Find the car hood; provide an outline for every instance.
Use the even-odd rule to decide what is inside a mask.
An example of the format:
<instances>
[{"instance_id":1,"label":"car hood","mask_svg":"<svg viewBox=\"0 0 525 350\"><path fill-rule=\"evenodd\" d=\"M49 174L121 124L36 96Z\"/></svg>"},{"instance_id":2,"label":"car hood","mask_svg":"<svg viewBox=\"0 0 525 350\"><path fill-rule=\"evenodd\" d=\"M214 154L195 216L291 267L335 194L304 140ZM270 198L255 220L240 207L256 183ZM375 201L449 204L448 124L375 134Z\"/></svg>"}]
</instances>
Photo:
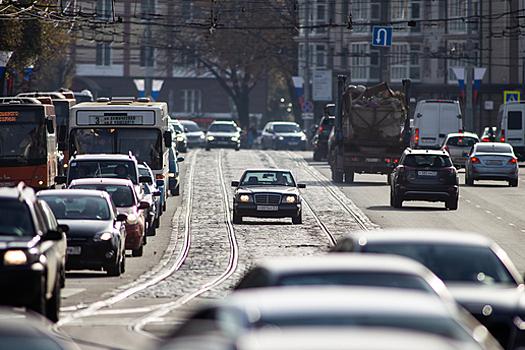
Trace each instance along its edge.
<instances>
[{"instance_id":1,"label":"car hood","mask_svg":"<svg viewBox=\"0 0 525 350\"><path fill-rule=\"evenodd\" d=\"M96 233L114 230L111 220L67 220L62 219L58 220L59 224L64 224L68 225L69 229L66 235L69 237L92 237Z\"/></svg>"},{"instance_id":2,"label":"car hood","mask_svg":"<svg viewBox=\"0 0 525 350\"><path fill-rule=\"evenodd\" d=\"M238 193L246 194L269 193L269 192L273 193L288 194L298 194L298 191L296 187L284 186L254 186L252 187L241 187L238 189Z\"/></svg>"},{"instance_id":3,"label":"car hood","mask_svg":"<svg viewBox=\"0 0 525 350\"><path fill-rule=\"evenodd\" d=\"M237 132L209 132L205 135L209 136L220 137L228 137L239 136L239 133Z\"/></svg>"},{"instance_id":4,"label":"car hood","mask_svg":"<svg viewBox=\"0 0 525 350\"><path fill-rule=\"evenodd\" d=\"M29 236L16 236L11 235L7 236L0 236L0 249L3 250L9 248L26 248L32 246L34 246L34 242L38 242L37 241L36 239L32 244L31 241L35 238L33 235Z\"/></svg>"},{"instance_id":5,"label":"car hood","mask_svg":"<svg viewBox=\"0 0 525 350\"><path fill-rule=\"evenodd\" d=\"M477 283L446 283L447 287L455 300L470 312L474 314L482 314L482 310L489 304L492 309L494 314L515 314L520 313L524 315L521 317L525 319L525 289L523 285L519 287L507 285L501 285L484 286Z\"/></svg>"},{"instance_id":6,"label":"car hood","mask_svg":"<svg viewBox=\"0 0 525 350\"><path fill-rule=\"evenodd\" d=\"M195 131L193 132L187 132L185 133L187 137L188 136L199 136L204 134L204 132L202 131Z\"/></svg>"},{"instance_id":7,"label":"car hood","mask_svg":"<svg viewBox=\"0 0 525 350\"><path fill-rule=\"evenodd\" d=\"M302 133L292 132L276 132L275 135L277 137L281 136L286 137L300 137L305 136L305 134L301 132Z\"/></svg>"}]
</instances>

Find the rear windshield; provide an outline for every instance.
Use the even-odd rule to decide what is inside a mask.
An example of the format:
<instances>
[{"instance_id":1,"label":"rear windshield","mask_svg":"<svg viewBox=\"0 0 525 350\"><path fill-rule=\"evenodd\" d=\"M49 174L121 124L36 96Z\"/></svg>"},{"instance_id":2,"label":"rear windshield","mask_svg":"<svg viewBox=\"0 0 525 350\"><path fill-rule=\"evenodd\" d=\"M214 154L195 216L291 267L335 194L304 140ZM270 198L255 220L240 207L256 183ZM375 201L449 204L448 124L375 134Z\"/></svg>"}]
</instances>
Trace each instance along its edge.
<instances>
[{"instance_id":1,"label":"rear windshield","mask_svg":"<svg viewBox=\"0 0 525 350\"><path fill-rule=\"evenodd\" d=\"M481 145L481 144L476 148L476 152L481 153L512 153L510 145L501 144L485 145L487 144Z\"/></svg>"},{"instance_id":2,"label":"rear windshield","mask_svg":"<svg viewBox=\"0 0 525 350\"><path fill-rule=\"evenodd\" d=\"M116 207L129 207L135 205L134 196L133 192L131 188L127 186L114 185L96 184L91 185L87 184L79 185L71 186L71 188L82 189L91 189L102 190L108 192L112 197L114 203Z\"/></svg>"},{"instance_id":3,"label":"rear windshield","mask_svg":"<svg viewBox=\"0 0 525 350\"><path fill-rule=\"evenodd\" d=\"M437 168L444 167L448 167L452 166L452 164L449 157L444 155L409 155L405 157L404 166L421 167L433 167Z\"/></svg>"},{"instance_id":4,"label":"rear windshield","mask_svg":"<svg viewBox=\"0 0 525 350\"><path fill-rule=\"evenodd\" d=\"M85 196L81 197L67 196L49 196L40 196L52 209L54 214L57 219L100 220L108 220L110 217L110 209L106 200L101 197L89 197Z\"/></svg>"},{"instance_id":5,"label":"rear windshield","mask_svg":"<svg viewBox=\"0 0 525 350\"><path fill-rule=\"evenodd\" d=\"M447 146L466 147L471 147L476 143L479 141L477 139L473 137L458 136L456 137L450 137L447 141Z\"/></svg>"},{"instance_id":6,"label":"rear windshield","mask_svg":"<svg viewBox=\"0 0 525 350\"><path fill-rule=\"evenodd\" d=\"M136 172L136 166L134 162L130 161L118 161L114 160L100 161L92 160L94 161L86 161L73 161L71 164L68 175L68 181L70 182L75 179L84 178L119 178L130 179L134 184L138 185L138 176Z\"/></svg>"}]
</instances>

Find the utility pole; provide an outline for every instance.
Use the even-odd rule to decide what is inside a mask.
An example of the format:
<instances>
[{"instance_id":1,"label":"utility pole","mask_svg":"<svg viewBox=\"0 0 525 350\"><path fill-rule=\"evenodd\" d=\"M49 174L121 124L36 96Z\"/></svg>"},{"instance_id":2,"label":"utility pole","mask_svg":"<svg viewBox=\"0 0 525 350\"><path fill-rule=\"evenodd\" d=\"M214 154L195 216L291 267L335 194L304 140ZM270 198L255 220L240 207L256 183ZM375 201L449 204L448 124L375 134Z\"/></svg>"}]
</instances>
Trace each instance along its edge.
<instances>
[{"instance_id":1,"label":"utility pole","mask_svg":"<svg viewBox=\"0 0 525 350\"><path fill-rule=\"evenodd\" d=\"M153 0L148 0L150 1L146 1L147 5L145 10L146 22L146 26L145 35L146 39L145 56L145 78L144 97L153 97L152 83L154 72L154 61L151 44L151 30L150 25L151 17L153 13Z\"/></svg>"},{"instance_id":2,"label":"utility pole","mask_svg":"<svg viewBox=\"0 0 525 350\"><path fill-rule=\"evenodd\" d=\"M304 87L303 88L303 103L311 100L310 93L310 61L309 38L310 25L309 22L309 0L304 0L304 4L305 8L304 12L305 16L304 26L305 28L305 43L304 48L305 58L305 64L303 72ZM310 136L310 124L313 120L309 118L305 118L303 113L303 126L306 131L308 136Z\"/></svg>"},{"instance_id":3,"label":"utility pole","mask_svg":"<svg viewBox=\"0 0 525 350\"><path fill-rule=\"evenodd\" d=\"M468 0L467 3L467 22L466 20L467 30L466 57L467 61L465 83L465 94L466 98L465 115L465 131L474 131L473 124L474 126L473 115L473 68L471 52L472 52L472 0Z\"/></svg>"}]
</instances>

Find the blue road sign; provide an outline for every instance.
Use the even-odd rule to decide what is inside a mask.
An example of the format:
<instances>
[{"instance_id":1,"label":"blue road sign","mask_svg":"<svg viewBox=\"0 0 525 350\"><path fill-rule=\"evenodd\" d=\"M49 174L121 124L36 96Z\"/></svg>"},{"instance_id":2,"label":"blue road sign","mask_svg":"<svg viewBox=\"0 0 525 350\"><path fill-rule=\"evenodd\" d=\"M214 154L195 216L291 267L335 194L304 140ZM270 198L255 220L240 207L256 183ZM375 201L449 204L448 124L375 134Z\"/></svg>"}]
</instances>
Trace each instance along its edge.
<instances>
[{"instance_id":1,"label":"blue road sign","mask_svg":"<svg viewBox=\"0 0 525 350\"><path fill-rule=\"evenodd\" d=\"M393 31L392 27L382 27L374 26L373 29L372 45L375 46L381 46L390 47L392 42L392 35Z\"/></svg>"},{"instance_id":2,"label":"blue road sign","mask_svg":"<svg viewBox=\"0 0 525 350\"><path fill-rule=\"evenodd\" d=\"M520 101L520 92L518 91L504 91L504 99L505 103L510 102L516 101Z\"/></svg>"},{"instance_id":3,"label":"blue road sign","mask_svg":"<svg viewBox=\"0 0 525 350\"><path fill-rule=\"evenodd\" d=\"M313 103L310 101L304 101L302 105L302 111L305 113L312 112L313 110Z\"/></svg>"}]
</instances>

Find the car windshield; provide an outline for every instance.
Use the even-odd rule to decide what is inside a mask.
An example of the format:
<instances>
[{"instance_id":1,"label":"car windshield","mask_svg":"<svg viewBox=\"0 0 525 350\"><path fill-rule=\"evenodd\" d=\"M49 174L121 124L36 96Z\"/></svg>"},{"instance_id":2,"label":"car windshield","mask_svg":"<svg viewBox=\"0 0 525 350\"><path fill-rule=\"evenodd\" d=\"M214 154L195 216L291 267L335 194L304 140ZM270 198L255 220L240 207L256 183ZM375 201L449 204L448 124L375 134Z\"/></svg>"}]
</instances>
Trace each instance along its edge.
<instances>
[{"instance_id":1,"label":"car windshield","mask_svg":"<svg viewBox=\"0 0 525 350\"><path fill-rule=\"evenodd\" d=\"M346 314L336 315L325 314L315 315L293 315L289 316L285 314L272 317L263 315L259 321L253 326L260 328L269 325L273 325L281 327L292 326L330 326L377 327L390 327L414 330L440 335L450 339L471 342L475 342L470 335L459 323L452 319L443 317L436 317L413 315L394 315L385 313L383 314L362 314L350 315Z\"/></svg>"},{"instance_id":2,"label":"car windshield","mask_svg":"<svg viewBox=\"0 0 525 350\"><path fill-rule=\"evenodd\" d=\"M409 155L405 157L404 166L419 167L429 167L436 168L447 167L451 167L452 165L450 158L444 155Z\"/></svg>"},{"instance_id":3,"label":"car windshield","mask_svg":"<svg viewBox=\"0 0 525 350\"><path fill-rule=\"evenodd\" d=\"M0 236L32 236L35 234L29 209L26 204L17 200L2 200L0 203Z\"/></svg>"},{"instance_id":4,"label":"car windshield","mask_svg":"<svg viewBox=\"0 0 525 350\"><path fill-rule=\"evenodd\" d=\"M489 284L499 283L510 284L516 283L510 273L502 262L490 248L486 247L480 247L438 244L395 244L389 243L385 244L369 242L364 248L365 252L394 254L406 256L422 263L444 281L456 281Z\"/></svg>"},{"instance_id":5,"label":"car windshield","mask_svg":"<svg viewBox=\"0 0 525 350\"><path fill-rule=\"evenodd\" d=\"M116 207L129 207L135 205L134 197L133 196L133 192L131 188L127 186L114 185L94 184L93 185L87 184L81 185L74 185L69 188L92 189L103 190L107 192L111 195Z\"/></svg>"},{"instance_id":6,"label":"car windshield","mask_svg":"<svg viewBox=\"0 0 525 350\"><path fill-rule=\"evenodd\" d=\"M40 198L47 202L53 211L54 214L57 219L88 220L106 220L110 219L110 209L106 200L101 197L79 196L41 195Z\"/></svg>"},{"instance_id":7,"label":"car windshield","mask_svg":"<svg viewBox=\"0 0 525 350\"><path fill-rule=\"evenodd\" d=\"M276 171L250 171L246 172L241 182L241 186L267 185L290 186L295 187L295 183L292 176L290 172Z\"/></svg>"},{"instance_id":8,"label":"car windshield","mask_svg":"<svg viewBox=\"0 0 525 350\"><path fill-rule=\"evenodd\" d=\"M209 131L214 132L235 132L237 131L237 127L235 125L231 124L212 124L209 129Z\"/></svg>"},{"instance_id":9,"label":"car windshield","mask_svg":"<svg viewBox=\"0 0 525 350\"><path fill-rule=\"evenodd\" d=\"M200 132L201 130L198 125L199 124L194 123L182 122L181 123L185 129L186 129L190 132Z\"/></svg>"},{"instance_id":10,"label":"car windshield","mask_svg":"<svg viewBox=\"0 0 525 350\"><path fill-rule=\"evenodd\" d=\"M274 127L274 132L294 133L298 133L301 132L299 125L295 124L275 124Z\"/></svg>"},{"instance_id":11,"label":"car windshield","mask_svg":"<svg viewBox=\"0 0 525 350\"><path fill-rule=\"evenodd\" d=\"M477 154L478 153L512 153L512 150L510 145L500 144L491 144L489 145L485 144L481 145L481 143L476 149Z\"/></svg>"},{"instance_id":12,"label":"car windshield","mask_svg":"<svg viewBox=\"0 0 525 350\"><path fill-rule=\"evenodd\" d=\"M285 286L306 285L346 285L369 286L374 286L396 288L419 290L434 293L433 289L430 286L424 279L418 276L396 273L366 272L353 272L321 273L314 273L282 276L278 281L277 285Z\"/></svg>"},{"instance_id":13,"label":"car windshield","mask_svg":"<svg viewBox=\"0 0 525 350\"><path fill-rule=\"evenodd\" d=\"M460 136L456 136L458 137L450 137L447 141L447 146L466 147L471 147L476 143L479 141L476 138L472 137Z\"/></svg>"},{"instance_id":14,"label":"car windshield","mask_svg":"<svg viewBox=\"0 0 525 350\"><path fill-rule=\"evenodd\" d=\"M105 161L101 160L99 161L93 160L95 161L72 161L70 167L68 177L70 183L73 179L86 178L119 178L130 179L134 184L138 184L138 177L136 173L136 166L134 162L130 161L110 161L112 160Z\"/></svg>"}]
</instances>

